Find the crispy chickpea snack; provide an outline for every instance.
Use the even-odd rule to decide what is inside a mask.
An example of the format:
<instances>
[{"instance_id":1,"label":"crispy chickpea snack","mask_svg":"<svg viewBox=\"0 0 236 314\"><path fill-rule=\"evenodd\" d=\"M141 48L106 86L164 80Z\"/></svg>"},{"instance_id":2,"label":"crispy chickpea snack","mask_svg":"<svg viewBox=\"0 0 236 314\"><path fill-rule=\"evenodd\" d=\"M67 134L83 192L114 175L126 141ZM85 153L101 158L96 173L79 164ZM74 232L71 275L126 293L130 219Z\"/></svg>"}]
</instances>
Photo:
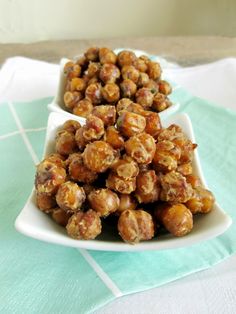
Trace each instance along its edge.
<instances>
[{"instance_id":1,"label":"crispy chickpea snack","mask_svg":"<svg viewBox=\"0 0 236 314\"><path fill-rule=\"evenodd\" d=\"M167 108L171 104L167 96L171 93L171 87L168 82L161 80L161 66L145 56L138 57L131 51L122 51L117 55L108 48L92 48L87 50L83 56L75 62L68 62L65 66L64 71L67 80L64 97L65 105L71 112L86 118L84 125L72 120L66 121L57 132L55 139L55 152L42 160L36 170L35 183L37 207L65 229L71 238L85 240L94 239L101 234L105 225L129 244L135 244L140 241L149 240L165 232L177 237L186 236L194 227L194 215L207 214L212 210L215 200L212 192L203 188L200 180L193 172L192 161L197 144L191 142L180 127L174 124L163 129L158 112Z\"/></svg>"},{"instance_id":2,"label":"crispy chickpea snack","mask_svg":"<svg viewBox=\"0 0 236 314\"><path fill-rule=\"evenodd\" d=\"M134 52L122 50L117 56L111 49L92 47L85 52L83 56L76 60L67 62L64 67L65 85L63 97L65 106L68 111L76 115L86 118L92 113L100 117L104 116L103 121L105 125L110 124L114 118L114 114L119 113L121 101L138 104L141 110L149 110L153 112L160 112L171 106L171 102L168 97L172 91L171 85L166 81L161 79L162 70L160 64L151 60L146 56L137 57ZM132 106L127 110L136 113L137 109ZM101 104L103 108L98 108ZM108 110L104 107L108 105Z\"/></svg>"}]
</instances>

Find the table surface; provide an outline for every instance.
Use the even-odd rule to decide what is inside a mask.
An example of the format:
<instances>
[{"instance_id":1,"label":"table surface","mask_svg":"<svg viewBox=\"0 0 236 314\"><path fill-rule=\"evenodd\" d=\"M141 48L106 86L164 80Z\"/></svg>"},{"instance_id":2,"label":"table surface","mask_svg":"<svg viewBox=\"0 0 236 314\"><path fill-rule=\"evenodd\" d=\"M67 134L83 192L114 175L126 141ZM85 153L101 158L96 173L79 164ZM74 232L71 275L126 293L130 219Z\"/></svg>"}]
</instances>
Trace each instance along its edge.
<instances>
[{"instance_id":1,"label":"table surface","mask_svg":"<svg viewBox=\"0 0 236 314\"><path fill-rule=\"evenodd\" d=\"M208 313L225 313L230 314L236 313L236 256L234 256L212 268L205 271L199 272L177 281L160 287L143 292L120 298L109 304L96 312L96 314L121 313L137 314L149 313L168 314L199 313L203 314ZM0 44L0 65L7 58L18 55L50 62L57 63L62 56L72 57L79 54L89 47L94 46L107 46L112 48L121 47L128 47L142 50L165 57L170 61L174 61L183 66L187 66L211 62L223 58L236 56L236 38L216 37L151 37L149 38L129 38L85 40L47 41L28 44Z\"/></svg>"}]
</instances>

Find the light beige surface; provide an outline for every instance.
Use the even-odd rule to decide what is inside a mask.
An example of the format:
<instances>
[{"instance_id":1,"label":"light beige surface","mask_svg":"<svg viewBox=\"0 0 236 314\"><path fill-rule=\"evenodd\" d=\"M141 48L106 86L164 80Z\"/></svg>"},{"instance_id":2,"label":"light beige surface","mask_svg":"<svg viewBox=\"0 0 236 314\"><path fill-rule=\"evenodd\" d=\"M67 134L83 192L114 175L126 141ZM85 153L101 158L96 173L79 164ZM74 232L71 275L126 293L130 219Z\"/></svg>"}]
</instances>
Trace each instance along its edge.
<instances>
[{"instance_id":1,"label":"light beige surface","mask_svg":"<svg viewBox=\"0 0 236 314\"><path fill-rule=\"evenodd\" d=\"M123 47L127 47L145 50L150 53L156 54L165 57L170 60L176 61L185 66L190 65L210 62L216 60L227 57L236 57L236 38L218 37L142 37L138 38L103 39L89 40L50 41L27 44L0 44L0 64L2 64L6 58L14 56L23 56L56 63L63 57L71 58L85 51L86 48L96 45L99 46L107 46L112 48Z\"/></svg>"},{"instance_id":2,"label":"light beige surface","mask_svg":"<svg viewBox=\"0 0 236 314\"><path fill-rule=\"evenodd\" d=\"M235 17L236 7L236 0L166 0L59 0L0 0L0 42L31 42L41 40L48 40L92 38L104 38L128 36L159 36L208 35L236 36L236 21Z\"/></svg>"}]
</instances>

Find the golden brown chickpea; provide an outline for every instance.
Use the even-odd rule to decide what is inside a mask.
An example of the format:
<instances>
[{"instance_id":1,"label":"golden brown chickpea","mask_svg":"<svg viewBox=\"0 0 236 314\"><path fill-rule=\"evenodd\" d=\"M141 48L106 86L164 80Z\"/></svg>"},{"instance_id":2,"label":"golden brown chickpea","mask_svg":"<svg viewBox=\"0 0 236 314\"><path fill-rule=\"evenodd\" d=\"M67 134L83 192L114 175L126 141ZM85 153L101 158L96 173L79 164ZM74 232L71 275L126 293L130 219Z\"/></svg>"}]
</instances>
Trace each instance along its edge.
<instances>
[{"instance_id":1,"label":"golden brown chickpea","mask_svg":"<svg viewBox=\"0 0 236 314\"><path fill-rule=\"evenodd\" d=\"M122 149L124 146L124 140L123 138L118 131L114 126L109 126L106 131L104 136L104 140L109 144L115 149Z\"/></svg>"},{"instance_id":2,"label":"golden brown chickpea","mask_svg":"<svg viewBox=\"0 0 236 314\"><path fill-rule=\"evenodd\" d=\"M64 182L66 183L61 184L57 192L56 196L56 200L59 207L66 211L71 212L76 212L80 209L86 198L85 192L84 192L83 188L77 185L77 184L70 181Z\"/></svg>"},{"instance_id":3,"label":"golden brown chickpea","mask_svg":"<svg viewBox=\"0 0 236 314\"><path fill-rule=\"evenodd\" d=\"M93 109L93 105L90 100L86 99L82 99L74 106L73 110L73 114L86 118L90 115Z\"/></svg>"},{"instance_id":4,"label":"golden brown chickpea","mask_svg":"<svg viewBox=\"0 0 236 314\"><path fill-rule=\"evenodd\" d=\"M190 183L193 188L194 188L198 187L202 185L201 182L200 178L198 176L191 174L189 175L187 175L186 178L187 182Z\"/></svg>"},{"instance_id":5,"label":"golden brown chickpea","mask_svg":"<svg viewBox=\"0 0 236 314\"><path fill-rule=\"evenodd\" d=\"M132 195L128 194L119 194L120 203L118 209L116 211L116 215L120 215L123 211L128 210L132 210L136 209L137 205L137 201L136 200Z\"/></svg>"},{"instance_id":6,"label":"golden brown chickpea","mask_svg":"<svg viewBox=\"0 0 236 314\"><path fill-rule=\"evenodd\" d=\"M214 196L211 191L210 191L199 186L195 188L194 191L192 198L188 200L185 204L193 214L201 213L205 214L211 211L213 207L215 200Z\"/></svg>"},{"instance_id":7,"label":"golden brown chickpea","mask_svg":"<svg viewBox=\"0 0 236 314\"><path fill-rule=\"evenodd\" d=\"M62 209L58 207L56 208L54 208L51 214L52 219L58 224L64 227L66 227L67 224L69 219L71 216L71 214L66 212Z\"/></svg>"},{"instance_id":8,"label":"golden brown chickpea","mask_svg":"<svg viewBox=\"0 0 236 314\"><path fill-rule=\"evenodd\" d=\"M97 61L99 56L99 48L95 47L92 47L88 49L84 54L84 55L88 61Z\"/></svg>"},{"instance_id":9,"label":"golden brown chickpea","mask_svg":"<svg viewBox=\"0 0 236 314\"><path fill-rule=\"evenodd\" d=\"M56 201L54 196L49 195L42 193L38 193L37 191L36 196L36 203L38 208L42 211L48 214L48 213L52 212L53 209L56 205Z\"/></svg>"},{"instance_id":10,"label":"golden brown chickpea","mask_svg":"<svg viewBox=\"0 0 236 314\"><path fill-rule=\"evenodd\" d=\"M112 172L110 172L108 177L106 181L106 187L115 191L119 193L125 194L129 194L136 190L136 178L134 177L129 179L125 179L120 177L116 174Z\"/></svg>"},{"instance_id":11,"label":"golden brown chickpea","mask_svg":"<svg viewBox=\"0 0 236 314\"><path fill-rule=\"evenodd\" d=\"M120 115L117 121L117 126L122 135L127 136L125 137L130 137L132 136L140 133L143 132L146 126L146 122L145 118L138 114L126 111L123 111Z\"/></svg>"},{"instance_id":12,"label":"golden brown chickpea","mask_svg":"<svg viewBox=\"0 0 236 314\"><path fill-rule=\"evenodd\" d=\"M88 66L87 73L87 77L90 79L94 77L98 77L99 75L99 74L101 67L100 63L96 62L90 62Z\"/></svg>"},{"instance_id":13,"label":"golden brown chickpea","mask_svg":"<svg viewBox=\"0 0 236 314\"><path fill-rule=\"evenodd\" d=\"M121 99L120 99L116 106L117 113L120 115L120 112L124 110L126 110L126 108L133 102L128 98L123 98Z\"/></svg>"},{"instance_id":14,"label":"golden brown chickpea","mask_svg":"<svg viewBox=\"0 0 236 314\"><path fill-rule=\"evenodd\" d=\"M120 83L120 86L122 97L126 98L130 98L135 95L136 91L137 91L137 87L135 83L131 80L127 79L126 80L122 80L124 81Z\"/></svg>"},{"instance_id":15,"label":"golden brown chickpea","mask_svg":"<svg viewBox=\"0 0 236 314\"><path fill-rule=\"evenodd\" d=\"M35 186L38 193L43 193L49 195L54 195L57 191L60 185L65 182L66 176L66 172L64 168L59 166L55 163L47 160L43 160L38 166L37 164L37 170L35 180Z\"/></svg>"},{"instance_id":16,"label":"golden brown chickpea","mask_svg":"<svg viewBox=\"0 0 236 314\"><path fill-rule=\"evenodd\" d=\"M77 105L79 101L83 98L83 94L80 92L76 92L78 91L73 92L67 91L64 95L64 101L65 107L71 110L75 107L76 103Z\"/></svg>"},{"instance_id":17,"label":"golden brown chickpea","mask_svg":"<svg viewBox=\"0 0 236 314\"><path fill-rule=\"evenodd\" d=\"M101 103L102 99L102 88L100 83L93 83L89 85L86 90L85 93L86 98L92 102L92 104L96 105Z\"/></svg>"},{"instance_id":18,"label":"golden brown chickpea","mask_svg":"<svg viewBox=\"0 0 236 314\"><path fill-rule=\"evenodd\" d=\"M150 240L154 235L154 225L152 217L150 214L143 210L139 209L140 210L126 210L122 212L119 218L118 223L118 230L120 235L124 241L129 243L131 244L135 244L141 241L142 240Z\"/></svg>"},{"instance_id":19,"label":"golden brown chickpea","mask_svg":"<svg viewBox=\"0 0 236 314\"><path fill-rule=\"evenodd\" d=\"M119 66L122 67L128 65L134 65L137 59L137 58L134 52L130 51L122 50L124 51L122 51L118 54L117 59Z\"/></svg>"},{"instance_id":20,"label":"golden brown chickpea","mask_svg":"<svg viewBox=\"0 0 236 314\"><path fill-rule=\"evenodd\" d=\"M171 86L168 82L164 80L160 80L158 84L159 84L159 92L165 95L169 95L172 91L172 87Z\"/></svg>"},{"instance_id":21,"label":"golden brown chickpea","mask_svg":"<svg viewBox=\"0 0 236 314\"><path fill-rule=\"evenodd\" d=\"M159 182L154 170L149 170L145 171L141 171L137 177L136 183L137 187L136 188L135 195L139 203L152 203L158 200L160 191Z\"/></svg>"},{"instance_id":22,"label":"golden brown chickpea","mask_svg":"<svg viewBox=\"0 0 236 314\"><path fill-rule=\"evenodd\" d=\"M87 143L87 142L84 137L83 134L85 127L84 125L83 127L82 127L76 131L75 135L75 139L77 146L81 152L82 151L83 151Z\"/></svg>"},{"instance_id":23,"label":"golden brown chickpea","mask_svg":"<svg viewBox=\"0 0 236 314\"><path fill-rule=\"evenodd\" d=\"M120 71L118 67L113 64L104 64L101 69L99 74L99 78L106 84L107 83L115 83L116 81L120 76Z\"/></svg>"},{"instance_id":24,"label":"golden brown chickpea","mask_svg":"<svg viewBox=\"0 0 236 314\"><path fill-rule=\"evenodd\" d=\"M52 153L54 154L51 154L44 159L44 161L46 160L55 164L60 167L61 167L65 168L66 164L65 166L65 156L63 156L57 153Z\"/></svg>"},{"instance_id":25,"label":"golden brown chickpea","mask_svg":"<svg viewBox=\"0 0 236 314\"><path fill-rule=\"evenodd\" d=\"M64 67L64 72L68 79L70 80L76 77L79 77L81 73L81 66L71 61L70 61L66 63Z\"/></svg>"},{"instance_id":26,"label":"golden brown chickpea","mask_svg":"<svg viewBox=\"0 0 236 314\"><path fill-rule=\"evenodd\" d=\"M65 130L59 130L61 131L57 132L56 138L56 142L55 149L56 147L56 152L64 156L64 155L68 155L76 151L77 147L74 134Z\"/></svg>"},{"instance_id":27,"label":"golden brown chickpea","mask_svg":"<svg viewBox=\"0 0 236 314\"><path fill-rule=\"evenodd\" d=\"M132 112L138 114L143 115L144 110L142 106L136 103L132 102L129 103L125 101L119 101L117 105L116 109L119 115L124 111ZM128 98L124 98L120 100L125 100Z\"/></svg>"},{"instance_id":28,"label":"golden brown chickpea","mask_svg":"<svg viewBox=\"0 0 236 314\"><path fill-rule=\"evenodd\" d=\"M190 175L191 175L193 171L192 166L193 165L189 162L190 163L185 163L178 166L177 169L178 172L185 176Z\"/></svg>"},{"instance_id":29,"label":"golden brown chickpea","mask_svg":"<svg viewBox=\"0 0 236 314\"><path fill-rule=\"evenodd\" d=\"M101 232L102 228L101 221L99 216L96 212L91 209L88 210L88 211L84 213L82 212L78 212L70 217L70 218L66 227L68 235L75 239L82 239L87 240L96 238Z\"/></svg>"},{"instance_id":30,"label":"golden brown chickpea","mask_svg":"<svg viewBox=\"0 0 236 314\"><path fill-rule=\"evenodd\" d=\"M134 66L130 65L125 65L127 66L123 66L121 71L123 79L125 80L126 79L132 80L135 83L137 83L139 78L139 72Z\"/></svg>"},{"instance_id":31,"label":"golden brown chickpea","mask_svg":"<svg viewBox=\"0 0 236 314\"><path fill-rule=\"evenodd\" d=\"M115 53L111 50L107 48L100 48L99 51L99 59L101 64L109 63L110 64L115 64L117 59L117 57Z\"/></svg>"},{"instance_id":32,"label":"golden brown chickpea","mask_svg":"<svg viewBox=\"0 0 236 314\"><path fill-rule=\"evenodd\" d=\"M120 97L120 93L119 86L114 83L107 83L102 89L102 95L105 100L109 103L112 103L118 101Z\"/></svg>"},{"instance_id":33,"label":"golden brown chickpea","mask_svg":"<svg viewBox=\"0 0 236 314\"><path fill-rule=\"evenodd\" d=\"M80 69L84 69L86 66L87 68L88 62L85 56L82 56L78 58L76 62L76 64L77 64L82 68Z\"/></svg>"},{"instance_id":34,"label":"golden brown chickpea","mask_svg":"<svg viewBox=\"0 0 236 314\"><path fill-rule=\"evenodd\" d=\"M164 141L158 142L156 145L156 151L153 159L153 163L155 170L160 171L164 173L171 171L178 169L177 168L178 159L180 158L181 152L178 146L176 146L173 142L165 140Z\"/></svg>"},{"instance_id":35,"label":"golden brown chickpea","mask_svg":"<svg viewBox=\"0 0 236 314\"><path fill-rule=\"evenodd\" d=\"M77 154L72 154L69 162L68 163L68 169L69 175L72 180L84 183L90 183L94 182L97 178L98 177L97 173L94 172L88 169L84 164L83 159L81 153L75 153Z\"/></svg>"},{"instance_id":36,"label":"golden brown chickpea","mask_svg":"<svg viewBox=\"0 0 236 314\"><path fill-rule=\"evenodd\" d=\"M125 159L119 159L112 167L113 172L117 174L120 178L126 179L133 178L137 176L139 172L139 168L137 163L131 158L127 158Z\"/></svg>"},{"instance_id":37,"label":"golden brown chickpea","mask_svg":"<svg viewBox=\"0 0 236 314\"><path fill-rule=\"evenodd\" d=\"M170 233L177 237L183 236L187 234L192 230L193 226L193 219L191 211L185 206L183 204L179 204L171 205L166 204L160 208L157 208L155 213L158 219Z\"/></svg>"},{"instance_id":38,"label":"golden brown chickpea","mask_svg":"<svg viewBox=\"0 0 236 314\"><path fill-rule=\"evenodd\" d=\"M101 138L104 134L104 124L102 120L96 116L92 115L89 115L86 120L86 123L84 127L82 128L83 130L82 135L83 133L83 138L84 138L86 142L97 140Z\"/></svg>"},{"instance_id":39,"label":"golden brown chickpea","mask_svg":"<svg viewBox=\"0 0 236 314\"><path fill-rule=\"evenodd\" d=\"M67 122L66 120L62 126L62 129L75 134L75 133L77 130L78 129L82 126L81 125L78 121L72 120L67 120Z\"/></svg>"},{"instance_id":40,"label":"golden brown chickpea","mask_svg":"<svg viewBox=\"0 0 236 314\"><path fill-rule=\"evenodd\" d=\"M171 202L176 203L184 203L188 201L192 196L193 194L193 190L190 184L188 183L187 182L185 177L179 173L174 171L171 171L164 175L161 175L160 178L161 188L160 199L163 201Z\"/></svg>"},{"instance_id":41,"label":"golden brown chickpea","mask_svg":"<svg viewBox=\"0 0 236 314\"><path fill-rule=\"evenodd\" d=\"M138 90L135 95L136 101L138 103L143 106L144 109L150 109L150 108L152 105L154 96L153 95L151 91L147 88L143 87Z\"/></svg>"},{"instance_id":42,"label":"golden brown chickpea","mask_svg":"<svg viewBox=\"0 0 236 314\"><path fill-rule=\"evenodd\" d=\"M143 57L138 57L134 64L134 65L138 71L139 70L141 72L146 72L148 67L147 66L147 62L143 59L141 58Z\"/></svg>"},{"instance_id":43,"label":"golden brown chickpea","mask_svg":"<svg viewBox=\"0 0 236 314\"><path fill-rule=\"evenodd\" d=\"M93 115L99 118L103 121L105 127L110 126L115 124L116 120L116 110L115 106L109 105L102 105L98 106L95 106L92 111L92 115Z\"/></svg>"},{"instance_id":44,"label":"golden brown chickpea","mask_svg":"<svg viewBox=\"0 0 236 314\"><path fill-rule=\"evenodd\" d=\"M160 78L162 70L161 72L161 69L160 64L156 62L150 61L148 63L148 67L147 72L148 74L150 79L157 80Z\"/></svg>"},{"instance_id":45,"label":"golden brown chickpea","mask_svg":"<svg viewBox=\"0 0 236 314\"><path fill-rule=\"evenodd\" d=\"M156 93L153 99L152 109L158 112L160 112L168 108L171 104L167 98L166 97L166 96L158 92L159 93Z\"/></svg>"},{"instance_id":46,"label":"golden brown chickpea","mask_svg":"<svg viewBox=\"0 0 236 314\"><path fill-rule=\"evenodd\" d=\"M140 114L145 117L146 121L146 123L145 132L149 134L155 139L156 139L159 133L162 128L160 118L158 114L158 113L150 111L144 111L140 113Z\"/></svg>"},{"instance_id":47,"label":"golden brown chickpea","mask_svg":"<svg viewBox=\"0 0 236 314\"><path fill-rule=\"evenodd\" d=\"M91 170L95 172L100 173L105 172L108 168L112 166L116 159L118 154L109 144L103 141L95 141L95 142L88 144L85 149L83 155L83 160L85 165Z\"/></svg>"},{"instance_id":48,"label":"golden brown chickpea","mask_svg":"<svg viewBox=\"0 0 236 314\"><path fill-rule=\"evenodd\" d=\"M149 79L148 83L144 86L149 89L152 93L152 94L156 95L154 94L158 93L159 89L159 87L158 83L153 80Z\"/></svg>"},{"instance_id":49,"label":"golden brown chickpea","mask_svg":"<svg viewBox=\"0 0 236 314\"><path fill-rule=\"evenodd\" d=\"M155 153L156 147L155 142L152 136L146 133L142 133L137 135L136 135L129 138L125 143L125 150L127 154L128 155L132 157L137 163L142 164L148 164L152 162Z\"/></svg>"},{"instance_id":50,"label":"golden brown chickpea","mask_svg":"<svg viewBox=\"0 0 236 314\"><path fill-rule=\"evenodd\" d=\"M71 92L78 91L83 92L86 88L86 83L84 79L82 78L76 78L78 77L74 78L70 81L70 85L69 89Z\"/></svg>"},{"instance_id":51,"label":"golden brown chickpea","mask_svg":"<svg viewBox=\"0 0 236 314\"><path fill-rule=\"evenodd\" d=\"M105 217L114 212L118 209L120 201L119 198L116 193L115 193L109 189L100 189L92 191L88 196L88 200L91 207L94 210L102 217Z\"/></svg>"},{"instance_id":52,"label":"golden brown chickpea","mask_svg":"<svg viewBox=\"0 0 236 314\"><path fill-rule=\"evenodd\" d=\"M149 80L149 76L145 73L141 72L139 75L139 77L137 82L137 86L140 88L144 87L148 84Z\"/></svg>"}]
</instances>

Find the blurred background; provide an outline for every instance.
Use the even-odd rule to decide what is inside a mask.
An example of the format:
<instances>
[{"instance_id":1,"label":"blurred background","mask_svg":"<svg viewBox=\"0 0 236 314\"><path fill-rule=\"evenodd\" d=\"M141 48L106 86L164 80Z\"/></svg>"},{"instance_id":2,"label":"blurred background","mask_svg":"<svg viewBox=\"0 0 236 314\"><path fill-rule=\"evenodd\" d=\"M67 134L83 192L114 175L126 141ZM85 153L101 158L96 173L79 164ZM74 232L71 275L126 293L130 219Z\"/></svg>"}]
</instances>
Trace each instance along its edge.
<instances>
[{"instance_id":1,"label":"blurred background","mask_svg":"<svg viewBox=\"0 0 236 314\"><path fill-rule=\"evenodd\" d=\"M44 40L109 38L135 36L180 36L209 35L236 36L236 0L163 0L58 0L0 0L0 43L25 43Z\"/></svg>"}]
</instances>

